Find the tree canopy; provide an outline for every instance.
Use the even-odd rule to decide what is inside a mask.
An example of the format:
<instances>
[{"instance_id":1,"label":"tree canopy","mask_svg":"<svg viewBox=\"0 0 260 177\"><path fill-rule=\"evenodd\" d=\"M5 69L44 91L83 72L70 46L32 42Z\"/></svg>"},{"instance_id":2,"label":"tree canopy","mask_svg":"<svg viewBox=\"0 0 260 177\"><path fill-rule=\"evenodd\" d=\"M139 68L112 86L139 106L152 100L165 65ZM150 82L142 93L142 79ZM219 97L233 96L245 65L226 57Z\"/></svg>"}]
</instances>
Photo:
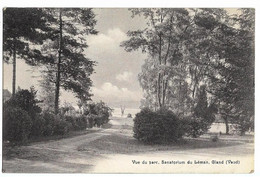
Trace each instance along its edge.
<instances>
[{"instance_id":1,"label":"tree canopy","mask_svg":"<svg viewBox=\"0 0 260 177\"><path fill-rule=\"evenodd\" d=\"M144 96L143 105L155 109L164 107L176 111L179 115L186 116L194 115L196 112L196 105L200 105L201 86L205 84L206 98L208 103L214 103L213 107L217 106L219 114L233 122L240 124L251 119L254 114L254 9L240 9L238 14L232 15L228 13L225 9L203 9L130 9L133 15L133 19L137 15L141 15L148 20L146 28L127 32L129 39L122 42L121 46L128 52L139 50L147 54L147 59L142 67L142 71L139 75L140 84L144 91ZM229 116L223 116L224 112Z\"/></svg>"}]
</instances>

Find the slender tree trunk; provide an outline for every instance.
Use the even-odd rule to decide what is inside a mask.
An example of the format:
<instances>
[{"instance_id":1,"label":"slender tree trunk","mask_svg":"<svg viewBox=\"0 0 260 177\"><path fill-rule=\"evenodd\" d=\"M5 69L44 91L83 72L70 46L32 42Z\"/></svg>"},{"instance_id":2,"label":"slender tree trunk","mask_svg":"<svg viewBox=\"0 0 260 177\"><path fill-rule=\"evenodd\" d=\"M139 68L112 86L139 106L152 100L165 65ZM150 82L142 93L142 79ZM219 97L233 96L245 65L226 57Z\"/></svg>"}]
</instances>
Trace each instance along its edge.
<instances>
[{"instance_id":1,"label":"slender tree trunk","mask_svg":"<svg viewBox=\"0 0 260 177\"><path fill-rule=\"evenodd\" d=\"M194 100L195 96L195 92L197 84L197 70L195 67L194 81L195 79L194 84L194 86L192 92L192 97Z\"/></svg>"},{"instance_id":2,"label":"slender tree trunk","mask_svg":"<svg viewBox=\"0 0 260 177\"><path fill-rule=\"evenodd\" d=\"M159 72L158 79L157 85L158 83L157 88L157 94L159 107L160 109L162 105L161 104L161 93L160 95L161 91L161 88L160 90L161 86L161 75Z\"/></svg>"},{"instance_id":3,"label":"slender tree trunk","mask_svg":"<svg viewBox=\"0 0 260 177\"><path fill-rule=\"evenodd\" d=\"M13 73L12 88L12 94L14 97L16 90L16 38L14 41L13 57Z\"/></svg>"},{"instance_id":4,"label":"slender tree trunk","mask_svg":"<svg viewBox=\"0 0 260 177\"><path fill-rule=\"evenodd\" d=\"M58 114L59 110L59 102L60 86L60 71L61 73L60 68L61 61L62 47L62 9L60 9L59 18L59 31L60 29L59 45L58 57L57 70L56 83L55 100L55 114Z\"/></svg>"},{"instance_id":5,"label":"slender tree trunk","mask_svg":"<svg viewBox=\"0 0 260 177\"><path fill-rule=\"evenodd\" d=\"M163 85L164 84L163 77L160 72L160 71L159 69L158 82L157 89L157 93L159 108L160 108L165 105L162 104L163 98L163 94L160 93L164 90ZM159 58L158 56L159 62L159 66L163 65L162 64L162 33L160 32L158 33L159 37ZM163 20L162 19L162 13L161 15L161 20L160 18L161 24ZM162 90L161 88L162 86Z\"/></svg>"},{"instance_id":6,"label":"slender tree trunk","mask_svg":"<svg viewBox=\"0 0 260 177\"><path fill-rule=\"evenodd\" d=\"M161 74L159 69L158 82L157 89L157 93L159 108L163 107L162 106L161 99ZM162 63L161 58L161 42L162 44L161 34L159 34L159 59L158 57L159 61L159 66L161 66L161 61Z\"/></svg>"},{"instance_id":7,"label":"slender tree trunk","mask_svg":"<svg viewBox=\"0 0 260 177\"><path fill-rule=\"evenodd\" d=\"M168 82L166 79L164 83L163 82L164 87L163 88L163 92L162 105L165 106L166 97L166 93L168 84Z\"/></svg>"},{"instance_id":8,"label":"slender tree trunk","mask_svg":"<svg viewBox=\"0 0 260 177\"><path fill-rule=\"evenodd\" d=\"M166 73L164 70L163 77L163 84L162 82L163 86L162 95L163 93L162 98L162 105L165 106L166 94L166 92L168 84L168 80L166 80L165 75L166 77ZM169 41L167 52L166 55L164 59L164 64L166 67L167 61L167 59L169 51L170 43L170 38Z\"/></svg>"},{"instance_id":9,"label":"slender tree trunk","mask_svg":"<svg viewBox=\"0 0 260 177\"><path fill-rule=\"evenodd\" d=\"M226 116L224 119L226 127L226 135L230 134L229 133L229 130L228 119Z\"/></svg>"}]
</instances>

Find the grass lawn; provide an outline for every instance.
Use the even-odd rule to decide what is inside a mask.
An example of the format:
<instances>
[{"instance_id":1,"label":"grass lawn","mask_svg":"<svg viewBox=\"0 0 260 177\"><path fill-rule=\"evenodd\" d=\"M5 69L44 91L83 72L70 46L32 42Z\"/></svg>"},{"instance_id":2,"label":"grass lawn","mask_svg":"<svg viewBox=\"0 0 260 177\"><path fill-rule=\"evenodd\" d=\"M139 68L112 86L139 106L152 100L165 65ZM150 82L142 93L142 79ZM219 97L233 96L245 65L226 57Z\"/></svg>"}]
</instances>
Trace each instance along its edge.
<instances>
[{"instance_id":1,"label":"grass lawn","mask_svg":"<svg viewBox=\"0 0 260 177\"><path fill-rule=\"evenodd\" d=\"M112 129L113 128L118 131L102 137L91 142L84 144L80 145L78 148L79 151L94 152L98 154L129 154L145 152L154 151L162 151L183 150L187 150L209 148L214 148L219 147L232 146L242 144L252 140L252 136L250 137L242 137L242 140L240 142L241 137L238 136L231 140L228 136L222 135L219 141L215 142L211 141L210 135L205 135L198 138L192 138L186 137L179 141L174 143L169 144L157 145L158 144L148 145L143 143L133 138L132 125L125 120L122 120L123 123L120 125L113 125ZM121 121L119 118L115 120Z\"/></svg>"}]
</instances>

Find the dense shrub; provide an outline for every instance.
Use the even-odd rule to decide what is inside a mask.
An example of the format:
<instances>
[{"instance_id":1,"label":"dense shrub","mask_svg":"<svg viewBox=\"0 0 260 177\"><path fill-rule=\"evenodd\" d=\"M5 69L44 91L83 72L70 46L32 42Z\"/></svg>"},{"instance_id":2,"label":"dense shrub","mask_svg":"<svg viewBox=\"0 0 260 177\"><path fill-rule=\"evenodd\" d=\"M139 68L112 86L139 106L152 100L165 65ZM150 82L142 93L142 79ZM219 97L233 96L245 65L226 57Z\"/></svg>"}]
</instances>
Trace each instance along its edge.
<instances>
[{"instance_id":1,"label":"dense shrub","mask_svg":"<svg viewBox=\"0 0 260 177\"><path fill-rule=\"evenodd\" d=\"M113 109L112 109L105 104L105 103L101 101L97 103L92 103L88 104L85 108L85 115L87 115L88 116L89 128L92 128L94 126L100 127L105 124L108 123L109 119L109 115L110 116Z\"/></svg>"},{"instance_id":2,"label":"dense shrub","mask_svg":"<svg viewBox=\"0 0 260 177\"><path fill-rule=\"evenodd\" d=\"M93 128L94 124L94 117L95 115L90 114L87 116L88 124L87 128Z\"/></svg>"},{"instance_id":3,"label":"dense shrub","mask_svg":"<svg viewBox=\"0 0 260 177\"><path fill-rule=\"evenodd\" d=\"M71 116L64 116L64 120L66 121L71 125L70 130L74 130L72 131L77 130L76 120L75 117Z\"/></svg>"},{"instance_id":4,"label":"dense shrub","mask_svg":"<svg viewBox=\"0 0 260 177\"><path fill-rule=\"evenodd\" d=\"M7 101L4 104L4 109L8 108L12 109L16 109L18 108L22 110L27 113L30 118L32 122L30 123L32 124L31 129L28 129L30 136L41 136L43 132L44 126L44 119L40 116L41 108L36 104L39 102L36 98L36 92L33 87L29 90L21 90L19 91ZM18 127L22 127L18 124L17 125Z\"/></svg>"},{"instance_id":5,"label":"dense shrub","mask_svg":"<svg viewBox=\"0 0 260 177\"><path fill-rule=\"evenodd\" d=\"M183 124L185 128L184 130L187 136L192 136L190 137L196 138L203 134L207 132L210 127L211 123L209 123L202 118L198 118L194 117L190 118L191 117L187 118L186 118L182 120Z\"/></svg>"},{"instance_id":6,"label":"dense shrub","mask_svg":"<svg viewBox=\"0 0 260 177\"><path fill-rule=\"evenodd\" d=\"M209 106L208 104L206 91L206 87L204 85L200 87L199 92L198 98L198 102L195 107L192 116L187 117L183 120L183 124L185 124L186 129L185 131L187 135L196 138L205 133L208 131L211 125L214 121L215 119L215 115L217 112L218 111L213 101Z\"/></svg>"},{"instance_id":7,"label":"dense shrub","mask_svg":"<svg viewBox=\"0 0 260 177\"><path fill-rule=\"evenodd\" d=\"M64 118L71 126L70 130L76 131L78 130L82 130L86 129L88 125L87 116L83 115L81 116L74 117L72 116L65 116Z\"/></svg>"},{"instance_id":8,"label":"dense shrub","mask_svg":"<svg viewBox=\"0 0 260 177\"><path fill-rule=\"evenodd\" d=\"M55 122L55 115L46 111L47 112L43 112L42 117L43 118L45 123L44 122L44 126L43 135L46 136L52 136L54 134Z\"/></svg>"},{"instance_id":9,"label":"dense shrub","mask_svg":"<svg viewBox=\"0 0 260 177\"><path fill-rule=\"evenodd\" d=\"M64 118L59 115L56 115L52 113L46 112L45 111L42 115L42 116L44 120L44 129L42 134L45 136L60 135L64 135L68 133L72 128L72 123L68 121Z\"/></svg>"},{"instance_id":10,"label":"dense shrub","mask_svg":"<svg viewBox=\"0 0 260 177\"><path fill-rule=\"evenodd\" d=\"M104 124L107 123L106 118L105 116L101 115L93 115L94 117L93 116L94 120L94 126L99 127L100 127Z\"/></svg>"},{"instance_id":11,"label":"dense shrub","mask_svg":"<svg viewBox=\"0 0 260 177\"><path fill-rule=\"evenodd\" d=\"M32 119L34 119L34 117L37 117L37 113L38 115L41 111L41 108L36 104L39 102L36 98L36 92L38 92L34 90L33 87L29 90L21 90L18 92L13 96L12 96L10 100L6 101L5 105L7 105L11 107L19 107L23 110L27 112Z\"/></svg>"},{"instance_id":12,"label":"dense shrub","mask_svg":"<svg viewBox=\"0 0 260 177\"><path fill-rule=\"evenodd\" d=\"M148 109L144 109L139 113L137 113L135 118L134 119L134 127L133 129L135 138L146 143L164 143L176 141L182 137L184 133L182 126L182 123L172 111L163 110L157 111L155 112Z\"/></svg>"},{"instance_id":13,"label":"dense shrub","mask_svg":"<svg viewBox=\"0 0 260 177\"><path fill-rule=\"evenodd\" d=\"M63 119L59 116L55 116L54 123L54 127L53 134L56 135L64 135L68 133L70 129L71 124Z\"/></svg>"},{"instance_id":14,"label":"dense shrub","mask_svg":"<svg viewBox=\"0 0 260 177\"><path fill-rule=\"evenodd\" d=\"M30 136L41 136L43 135L46 128L45 125L45 120L42 115L38 114L37 117L35 117L32 121L33 125L32 123L31 133Z\"/></svg>"},{"instance_id":15,"label":"dense shrub","mask_svg":"<svg viewBox=\"0 0 260 177\"><path fill-rule=\"evenodd\" d=\"M252 116L250 119L245 116L247 115L240 114L242 115L238 115L234 121L233 119L235 129L238 130L241 136L244 135L245 135L246 132L250 130L253 131L254 129L254 120Z\"/></svg>"},{"instance_id":16,"label":"dense shrub","mask_svg":"<svg viewBox=\"0 0 260 177\"><path fill-rule=\"evenodd\" d=\"M4 133L3 131L4 136L4 140L8 140L12 142L24 142L28 139L31 129L32 125L32 121L30 117L27 112L18 107L13 107L5 106L4 109L3 121L4 125L3 127Z\"/></svg>"},{"instance_id":17,"label":"dense shrub","mask_svg":"<svg viewBox=\"0 0 260 177\"><path fill-rule=\"evenodd\" d=\"M80 115L82 116L76 117L76 125L77 129L75 130L83 130L87 128L87 123L88 125L87 121L87 117L84 115Z\"/></svg>"}]
</instances>

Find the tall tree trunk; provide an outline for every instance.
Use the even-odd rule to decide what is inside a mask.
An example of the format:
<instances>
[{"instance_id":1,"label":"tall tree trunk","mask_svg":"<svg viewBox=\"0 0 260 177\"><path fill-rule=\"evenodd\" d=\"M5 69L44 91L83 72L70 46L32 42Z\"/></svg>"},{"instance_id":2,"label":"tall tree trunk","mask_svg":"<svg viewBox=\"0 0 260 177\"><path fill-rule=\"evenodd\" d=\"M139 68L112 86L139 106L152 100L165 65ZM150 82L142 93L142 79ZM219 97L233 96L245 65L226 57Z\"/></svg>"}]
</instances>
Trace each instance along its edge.
<instances>
[{"instance_id":1,"label":"tall tree trunk","mask_svg":"<svg viewBox=\"0 0 260 177\"><path fill-rule=\"evenodd\" d=\"M57 70L56 83L55 98L55 114L58 114L59 110L59 102L60 86L60 66L61 62L62 46L62 9L60 9L59 16L59 31L60 29L59 45L58 57Z\"/></svg>"},{"instance_id":2,"label":"tall tree trunk","mask_svg":"<svg viewBox=\"0 0 260 177\"><path fill-rule=\"evenodd\" d=\"M161 82L162 84L161 79L162 79L161 76L160 69L159 71L158 78L157 93L159 108L163 107L162 106L161 99ZM159 34L159 59L158 57L159 61L159 67L160 67L162 62L161 53L161 42L162 44L161 34Z\"/></svg>"},{"instance_id":3,"label":"tall tree trunk","mask_svg":"<svg viewBox=\"0 0 260 177\"><path fill-rule=\"evenodd\" d=\"M12 88L12 94L14 97L16 90L16 39L14 39L14 43L13 56L13 73Z\"/></svg>"},{"instance_id":4,"label":"tall tree trunk","mask_svg":"<svg viewBox=\"0 0 260 177\"><path fill-rule=\"evenodd\" d=\"M164 108L165 104L166 96L166 92L168 84L168 80L166 80L165 75L166 77L166 73L164 70L163 77L163 81L162 82L163 86L162 95L163 93L162 98L162 105ZM167 57L169 52L170 42L170 38L169 41L167 52L166 55L164 59L164 66L168 65L167 64Z\"/></svg>"},{"instance_id":5,"label":"tall tree trunk","mask_svg":"<svg viewBox=\"0 0 260 177\"><path fill-rule=\"evenodd\" d=\"M158 76L157 87L157 93L159 108L161 108L162 107L161 102L161 75L160 72Z\"/></svg>"},{"instance_id":6,"label":"tall tree trunk","mask_svg":"<svg viewBox=\"0 0 260 177\"><path fill-rule=\"evenodd\" d=\"M226 127L226 135L230 134L229 133L229 130L228 119L226 116L224 119Z\"/></svg>"},{"instance_id":7,"label":"tall tree trunk","mask_svg":"<svg viewBox=\"0 0 260 177\"><path fill-rule=\"evenodd\" d=\"M195 82L194 80L194 86L192 92L192 97L194 100L195 96L195 92L197 85L197 81L198 83L197 78L197 66L195 69L194 78Z\"/></svg>"},{"instance_id":8,"label":"tall tree trunk","mask_svg":"<svg viewBox=\"0 0 260 177\"><path fill-rule=\"evenodd\" d=\"M166 97L166 93L168 84L168 82L166 79L165 82L163 84L163 95L162 102L162 106L165 106L166 102L165 104Z\"/></svg>"}]
</instances>

